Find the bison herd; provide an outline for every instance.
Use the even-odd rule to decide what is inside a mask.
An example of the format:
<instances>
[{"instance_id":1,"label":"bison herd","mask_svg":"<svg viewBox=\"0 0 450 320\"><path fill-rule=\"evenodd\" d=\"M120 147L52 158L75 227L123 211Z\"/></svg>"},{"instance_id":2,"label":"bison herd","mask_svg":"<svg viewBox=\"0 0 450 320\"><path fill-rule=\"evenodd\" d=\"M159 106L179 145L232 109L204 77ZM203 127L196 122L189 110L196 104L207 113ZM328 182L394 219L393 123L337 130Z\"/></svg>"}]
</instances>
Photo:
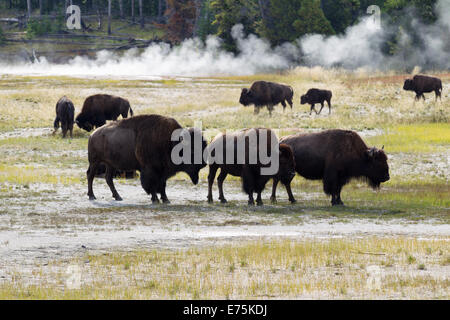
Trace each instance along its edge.
<instances>
[{"instance_id":1,"label":"bison herd","mask_svg":"<svg viewBox=\"0 0 450 320\"><path fill-rule=\"evenodd\" d=\"M284 185L291 203L296 201L291 189L291 182L296 173L309 180L322 180L324 192L331 197L332 205L343 205L340 194L343 186L353 179L364 179L372 188L379 188L380 184L390 179L387 157L383 149L369 148L356 132L336 129L313 133L302 133L278 139L270 128L251 128L232 133L219 134L208 144L199 129L183 128L175 119L155 114L134 116L128 100L112 95L98 94L86 98L81 111L75 119L77 125L88 132L96 128L89 138L88 147L89 167L87 171L89 200L94 200L93 181L96 175L102 172L115 200L122 200L113 183L113 178L120 172L140 171L141 184L146 193L150 195L153 203L159 203L158 193L165 204L169 202L166 192L166 181L179 172L185 172L194 184L198 183L200 170L209 165L207 202L213 202L212 187L218 170L219 201L226 202L223 190L223 183L227 175L241 177L243 189L248 196L249 205L255 205L254 196L256 192L256 205L262 205L261 193L269 180L273 179L271 202L276 203L276 191L279 181ZM271 82L257 81L249 88L242 89L239 101L244 106L254 105L256 114L265 105L271 115L275 105L281 103L284 111L287 102L292 109L294 92L292 87ZM441 97L442 83L440 79L417 74L413 79L406 80L403 89L416 92L416 99L425 98L423 93L435 91L436 98ZM56 103L55 133L61 123L63 138L69 130L72 138L75 108L71 100L64 96ZM331 114L332 91L313 88L301 96L300 104L311 104L310 115L313 110L318 114L322 111L326 100ZM264 158L264 154L271 157L270 161L276 160L277 166L275 171L262 174L271 164ZM174 161L174 154L178 155L184 161ZM314 107L319 102L321 107L318 113ZM250 158L253 152L256 156L253 162ZM120 114L123 120L116 121ZM114 122L106 124L106 119Z\"/></svg>"}]
</instances>

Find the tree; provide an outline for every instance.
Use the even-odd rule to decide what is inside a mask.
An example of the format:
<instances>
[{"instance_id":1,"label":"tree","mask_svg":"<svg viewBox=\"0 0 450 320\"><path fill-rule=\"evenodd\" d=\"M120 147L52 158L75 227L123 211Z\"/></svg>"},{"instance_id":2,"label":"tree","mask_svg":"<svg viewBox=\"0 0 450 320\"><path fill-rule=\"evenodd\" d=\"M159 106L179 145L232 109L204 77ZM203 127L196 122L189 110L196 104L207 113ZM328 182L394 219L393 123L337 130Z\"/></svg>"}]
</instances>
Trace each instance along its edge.
<instances>
[{"instance_id":1,"label":"tree","mask_svg":"<svg viewBox=\"0 0 450 320\"><path fill-rule=\"evenodd\" d=\"M30 18L32 13L31 2L31 0L27 0L27 17Z\"/></svg>"},{"instance_id":2,"label":"tree","mask_svg":"<svg viewBox=\"0 0 450 320\"><path fill-rule=\"evenodd\" d=\"M360 12L360 0L322 0L322 7L325 17L328 19L336 33L343 33L347 27L353 24L356 20Z\"/></svg>"},{"instance_id":3,"label":"tree","mask_svg":"<svg viewBox=\"0 0 450 320\"><path fill-rule=\"evenodd\" d=\"M168 6L166 12L167 22L166 26L167 34L168 39L173 42L178 43L185 39L193 36L195 21L197 12L196 7L194 0L168 0L167 3Z\"/></svg>"},{"instance_id":4,"label":"tree","mask_svg":"<svg viewBox=\"0 0 450 320\"><path fill-rule=\"evenodd\" d=\"M112 34L111 33L111 0L108 0L108 35Z\"/></svg>"},{"instance_id":5,"label":"tree","mask_svg":"<svg viewBox=\"0 0 450 320\"><path fill-rule=\"evenodd\" d=\"M298 18L294 21L293 26L297 32L298 36L302 36L306 34L320 34L331 35L335 33L330 23L326 18L320 6L320 0L302 0L301 8L298 11Z\"/></svg>"},{"instance_id":6,"label":"tree","mask_svg":"<svg viewBox=\"0 0 450 320\"><path fill-rule=\"evenodd\" d=\"M256 28L260 20L260 15L258 1L256 0L213 0L211 3L211 7L215 14L215 18L212 25L217 28L217 35L224 40L224 48L231 51L235 51L236 47L230 31L235 24L242 24L244 28L244 32L247 34L252 33L256 33Z\"/></svg>"},{"instance_id":7,"label":"tree","mask_svg":"<svg viewBox=\"0 0 450 320\"><path fill-rule=\"evenodd\" d=\"M140 23L141 29L144 29L145 23L144 23L143 6L143 0L139 0L139 9L140 19Z\"/></svg>"}]
</instances>

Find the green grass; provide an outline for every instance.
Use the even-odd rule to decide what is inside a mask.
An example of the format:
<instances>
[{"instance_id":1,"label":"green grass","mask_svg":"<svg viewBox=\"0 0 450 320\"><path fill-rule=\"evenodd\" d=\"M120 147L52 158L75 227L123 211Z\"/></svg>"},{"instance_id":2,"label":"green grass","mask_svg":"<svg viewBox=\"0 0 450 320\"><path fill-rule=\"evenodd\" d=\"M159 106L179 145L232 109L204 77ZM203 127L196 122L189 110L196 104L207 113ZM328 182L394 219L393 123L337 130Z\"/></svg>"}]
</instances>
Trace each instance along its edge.
<instances>
[{"instance_id":1,"label":"green grass","mask_svg":"<svg viewBox=\"0 0 450 320\"><path fill-rule=\"evenodd\" d=\"M68 262L55 261L44 267L34 267L33 272L33 284L23 284L26 274L16 271L8 271L8 281L0 284L0 299L219 299L298 298L312 297L321 298L376 298L383 297L417 299L448 299L448 279L440 280L431 274L424 274L426 268L434 268L435 272L446 272L441 262L443 252L448 252L450 248L447 240L421 240L405 238L370 238L297 241L290 240L249 242L238 245L217 246L184 250L141 250L80 256ZM78 271L79 287L69 287L67 270L75 266ZM380 288L372 287L368 280L371 275L370 267L378 268L380 277ZM423 261L417 266L415 256Z\"/></svg>"},{"instance_id":2,"label":"green grass","mask_svg":"<svg viewBox=\"0 0 450 320\"><path fill-rule=\"evenodd\" d=\"M424 153L448 151L450 147L450 123L422 123L418 124L400 125L387 128L384 134L374 137L367 138L369 144L378 146L380 148L383 144L388 152L399 153L397 152L412 153Z\"/></svg>"}]
</instances>

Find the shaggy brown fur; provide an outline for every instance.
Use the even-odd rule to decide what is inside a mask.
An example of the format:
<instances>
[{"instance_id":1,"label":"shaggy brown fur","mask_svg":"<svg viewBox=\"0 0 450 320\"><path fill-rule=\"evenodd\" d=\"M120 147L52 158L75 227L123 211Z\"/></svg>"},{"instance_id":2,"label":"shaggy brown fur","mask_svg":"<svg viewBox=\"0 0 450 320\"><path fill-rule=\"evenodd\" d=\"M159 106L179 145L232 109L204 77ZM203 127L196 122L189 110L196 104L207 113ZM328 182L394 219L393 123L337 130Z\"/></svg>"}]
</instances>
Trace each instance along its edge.
<instances>
[{"instance_id":1,"label":"shaggy brown fur","mask_svg":"<svg viewBox=\"0 0 450 320\"><path fill-rule=\"evenodd\" d=\"M415 100L419 100L421 96L425 100L424 93L433 92L434 90L436 98L436 102L438 97L442 100L441 94L442 92L442 83L441 79L433 77L421 75L417 75L412 78L414 79L409 79L405 80L403 89L407 91L414 91L416 94Z\"/></svg>"},{"instance_id":2,"label":"shaggy brown fur","mask_svg":"<svg viewBox=\"0 0 450 320\"><path fill-rule=\"evenodd\" d=\"M133 111L130 106L128 100L115 96L104 94L98 94L86 98L81 111L76 118L76 122L79 127L89 132L94 128L102 127L106 122L106 120L117 120L120 114L123 118L127 118L128 112L133 116Z\"/></svg>"},{"instance_id":3,"label":"shaggy brown fur","mask_svg":"<svg viewBox=\"0 0 450 320\"><path fill-rule=\"evenodd\" d=\"M242 138L251 130L256 130L257 144L259 150L260 127L255 129L246 129L235 133L227 134L223 134L216 136L209 146L212 155L215 156L213 148L223 151L223 164L210 163L209 167L208 184L208 201L213 202L212 191L212 186L215 179L216 173L219 168L221 170L217 180L219 189L219 199L222 203L226 202L223 192L223 182L228 174L241 177L244 192L248 194L249 199L248 201L249 205L254 205L253 193L257 193L257 197L256 201L258 205L262 205L261 193L264 189L266 184L269 179L274 178L280 180L285 184L289 184L292 179L295 175L295 165L292 151L289 146L282 144L279 145L279 169L276 175L270 176L261 174L261 168L269 166L269 164L265 165L261 164L259 157L256 164L250 164L249 157L249 138L245 139L245 160L243 164L237 164L237 139ZM226 164L226 145L221 146L220 141L225 142L227 137L234 140L233 152L234 156L234 164ZM271 145L271 140L270 129L266 129L268 138L267 145L268 154L272 154Z\"/></svg>"},{"instance_id":4,"label":"shaggy brown fur","mask_svg":"<svg viewBox=\"0 0 450 320\"><path fill-rule=\"evenodd\" d=\"M260 107L267 106L270 115L272 114L273 108L277 104L281 103L284 111L286 107L286 102L288 102L292 110L293 105L293 101L292 101L294 93L292 87L276 83L263 81L255 81L249 89L246 88L242 89L240 98L239 102L244 106L248 106L252 104L255 106L255 114L259 113Z\"/></svg>"},{"instance_id":5,"label":"shaggy brown fur","mask_svg":"<svg viewBox=\"0 0 450 320\"><path fill-rule=\"evenodd\" d=\"M70 131L70 137L72 138L73 133L74 115L75 109L72 101L65 96L61 97L56 105L56 117L54 121L54 129L53 134L55 134L58 128L61 122L62 135L64 139L68 131Z\"/></svg>"},{"instance_id":6,"label":"shaggy brown fur","mask_svg":"<svg viewBox=\"0 0 450 320\"><path fill-rule=\"evenodd\" d=\"M297 173L307 179L316 180L323 180L323 187L326 194L332 196L331 205L343 205L340 195L342 187L354 178L361 178L367 180L370 186L377 189L381 183L389 180L389 169L387 161L387 157L383 150L368 147L356 132L343 130L327 130L318 133L298 134L282 138L280 142L288 145L292 148L296 164L296 169ZM276 189L278 181L274 179L271 201L276 201ZM289 188L287 188L290 202L295 202L295 198Z\"/></svg>"},{"instance_id":7,"label":"shaggy brown fur","mask_svg":"<svg viewBox=\"0 0 450 320\"><path fill-rule=\"evenodd\" d=\"M88 182L88 195L91 200L95 199L92 188L93 180L100 164L104 163L106 167L105 178L116 200L122 199L115 189L113 182L114 170L126 171L139 170L140 174L141 184L145 191L152 196L152 202L159 202L157 195L159 192L163 202L169 202L165 191L167 179L181 171L186 172L194 184L198 183L200 169L206 166L204 162L200 164L185 164L175 165L171 159L172 148L179 142L171 141L172 131L183 128L175 119L158 115L142 115L109 124L98 129L90 136L88 146L89 168L87 172ZM199 132L189 128L191 137ZM202 136L202 150L206 148L206 143ZM189 148L194 151L192 143Z\"/></svg>"}]
</instances>

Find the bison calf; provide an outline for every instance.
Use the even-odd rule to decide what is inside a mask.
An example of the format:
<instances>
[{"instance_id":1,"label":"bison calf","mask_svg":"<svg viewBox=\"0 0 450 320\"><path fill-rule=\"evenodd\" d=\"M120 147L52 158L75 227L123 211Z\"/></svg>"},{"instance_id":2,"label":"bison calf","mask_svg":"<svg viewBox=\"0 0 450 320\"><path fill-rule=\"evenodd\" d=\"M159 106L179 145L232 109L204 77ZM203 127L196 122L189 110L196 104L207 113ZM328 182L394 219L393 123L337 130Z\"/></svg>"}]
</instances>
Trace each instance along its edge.
<instances>
[{"instance_id":1,"label":"bison calf","mask_svg":"<svg viewBox=\"0 0 450 320\"><path fill-rule=\"evenodd\" d=\"M356 132L343 130L329 130L318 133L300 134L285 137L280 139L280 143L286 144L292 148L296 164L295 168L298 174L307 179L314 180L322 180L324 192L332 196L331 205L343 205L340 194L342 187L354 178L359 178L365 180L374 188L379 188L380 184L389 180L389 169L387 161L387 157L383 150L368 147ZM276 202L276 191L278 180L274 178L271 200ZM291 191L288 183L286 187L291 203L296 201Z\"/></svg>"},{"instance_id":2,"label":"bison calf","mask_svg":"<svg viewBox=\"0 0 450 320\"><path fill-rule=\"evenodd\" d=\"M436 102L438 97L442 100L441 94L442 90L442 83L441 79L433 77L421 75L417 75L410 79L406 79L404 83L403 89L407 91L414 91L416 94L415 100L419 100L421 96L425 102L425 98L424 93L435 92Z\"/></svg>"},{"instance_id":3,"label":"bison calf","mask_svg":"<svg viewBox=\"0 0 450 320\"><path fill-rule=\"evenodd\" d=\"M160 193L162 202L169 202L166 193L166 181L178 172L184 172L188 174L194 184L198 183L200 170L207 165L203 160L198 163L192 161L195 152L202 154L207 145L199 130L185 129L191 138L186 140L172 141L172 135L175 130L182 129L181 125L174 119L158 115L141 115L109 124L98 129L89 137L88 148L89 170L87 170L88 186L88 194L90 201L95 199L92 187L94 178L102 163L106 168L105 178L114 198L118 200L122 200L115 188L113 181L113 177L116 170L126 171L139 170L142 187L151 197L153 203L160 202L156 193ZM171 156L172 150L180 141L184 143L189 152L184 155L192 160L175 164ZM194 147L194 141L199 141L200 148Z\"/></svg>"},{"instance_id":4,"label":"bison calf","mask_svg":"<svg viewBox=\"0 0 450 320\"><path fill-rule=\"evenodd\" d=\"M74 113L75 109L72 101L65 96L61 97L56 105L56 117L54 121L54 130L52 134L55 134L61 122L62 135L64 139L68 131L70 131L70 136L72 139L73 129L74 117Z\"/></svg>"},{"instance_id":5,"label":"bison calf","mask_svg":"<svg viewBox=\"0 0 450 320\"><path fill-rule=\"evenodd\" d=\"M328 90L322 90L314 88L308 90L306 94L301 96L301 98L300 102L302 105L307 103L311 105L310 114L311 115L313 110L314 110L316 114L320 114L324 106L324 102L326 101L328 105L329 109L329 115L331 112L331 104L332 92ZM314 105L318 103L322 104L318 113L316 110Z\"/></svg>"},{"instance_id":6,"label":"bison calf","mask_svg":"<svg viewBox=\"0 0 450 320\"><path fill-rule=\"evenodd\" d=\"M208 191L208 202L213 202L212 191L212 186L218 169L220 168L220 173L217 180L219 189L219 199L222 203L226 203L223 191L223 182L228 174L242 178L243 189L248 195L248 201L249 205L254 205L253 193L257 193L256 203L262 206L261 192L263 191L268 180L272 178L279 180L284 184L289 184L292 179L295 175L295 164L291 148L283 144L279 144L277 139L270 129L247 129L235 133L227 134L221 134L215 137L208 148L209 160ZM274 164L262 160L263 155L259 153L265 145L267 148L267 155L273 155L278 156L278 168L273 168L273 174L263 170ZM272 146L272 140L274 145L279 150L274 150ZM262 141L263 137L268 141ZM260 134L265 131L265 135Z\"/></svg>"},{"instance_id":7,"label":"bison calf","mask_svg":"<svg viewBox=\"0 0 450 320\"><path fill-rule=\"evenodd\" d=\"M98 94L89 97L85 100L81 111L76 118L76 122L79 127L89 132L94 128L102 127L106 122L106 120L117 120L120 114L123 118L127 118L128 112L133 116L133 111L130 106L128 100L115 96L104 94Z\"/></svg>"},{"instance_id":8,"label":"bison calf","mask_svg":"<svg viewBox=\"0 0 450 320\"><path fill-rule=\"evenodd\" d=\"M254 110L255 114L258 114L261 107L267 106L270 115L272 114L273 108L277 104L281 103L284 111L286 107L286 101L290 106L292 110L293 104L292 100L294 93L292 87L284 85L271 82L262 81L258 81L253 83L249 90L246 88L242 89L240 99L239 101L242 105L247 106L253 104L255 108Z\"/></svg>"}]
</instances>

